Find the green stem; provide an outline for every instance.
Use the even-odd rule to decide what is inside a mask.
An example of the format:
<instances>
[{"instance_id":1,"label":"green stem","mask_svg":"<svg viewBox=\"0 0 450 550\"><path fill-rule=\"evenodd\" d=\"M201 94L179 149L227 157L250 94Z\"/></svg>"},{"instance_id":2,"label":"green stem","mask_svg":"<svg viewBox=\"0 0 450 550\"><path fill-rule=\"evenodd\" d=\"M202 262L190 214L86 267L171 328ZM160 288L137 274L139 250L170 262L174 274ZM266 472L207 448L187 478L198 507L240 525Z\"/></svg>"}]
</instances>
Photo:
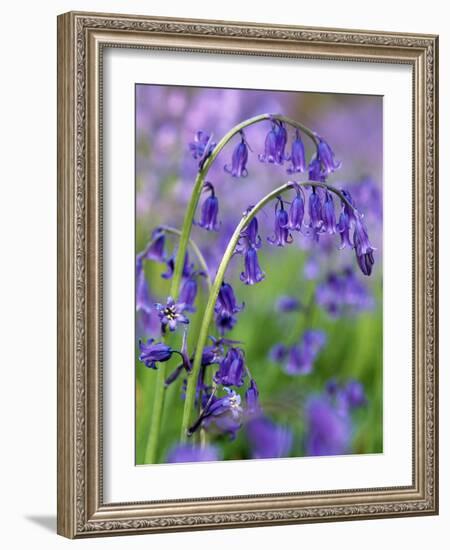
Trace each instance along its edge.
<instances>
[{"instance_id":1,"label":"green stem","mask_svg":"<svg viewBox=\"0 0 450 550\"><path fill-rule=\"evenodd\" d=\"M184 261L195 214L196 210L207 174L214 161L220 152L233 137L245 128L265 120L278 120L302 131L317 145L318 139L315 133L302 124L288 117L278 114L273 114L265 113L248 119L233 127L217 144L198 172L194 185L190 201L186 210L181 232L177 255L175 261L174 273L170 290L170 295L176 300L179 294L181 280Z\"/></svg>"},{"instance_id":2,"label":"green stem","mask_svg":"<svg viewBox=\"0 0 450 550\"><path fill-rule=\"evenodd\" d=\"M250 222L263 207L278 196L288 190L293 188L294 182L289 182L284 184L272 191L259 201L241 220L237 226L230 240L220 263L209 297L205 310L198 338L193 367L188 377L184 409L181 432L181 440L185 441L187 437L187 431L191 423L192 412L195 399L196 383L201 365L201 361L203 350L207 340L210 324L213 318L214 310L216 302L224 277L226 270L235 250L242 232ZM308 181L297 184L301 186L320 187L325 188L337 195L340 199L352 208L353 207L341 192L327 184L319 182Z\"/></svg>"},{"instance_id":3,"label":"green stem","mask_svg":"<svg viewBox=\"0 0 450 550\"><path fill-rule=\"evenodd\" d=\"M161 425L161 420L164 402L165 392L166 363L160 363L158 368L153 405L153 409L150 426L150 430L145 453L145 464L152 464L156 463L156 457L160 431Z\"/></svg>"}]
</instances>

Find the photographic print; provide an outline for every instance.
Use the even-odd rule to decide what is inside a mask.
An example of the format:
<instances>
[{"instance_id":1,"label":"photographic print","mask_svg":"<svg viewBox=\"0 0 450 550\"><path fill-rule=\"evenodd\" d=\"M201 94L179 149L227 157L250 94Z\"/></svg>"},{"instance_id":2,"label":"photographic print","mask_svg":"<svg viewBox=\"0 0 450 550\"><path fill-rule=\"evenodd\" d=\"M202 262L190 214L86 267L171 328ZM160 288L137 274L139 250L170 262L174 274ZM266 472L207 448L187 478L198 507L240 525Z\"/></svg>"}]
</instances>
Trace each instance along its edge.
<instances>
[{"instance_id":1,"label":"photographic print","mask_svg":"<svg viewBox=\"0 0 450 550\"><path fill-rule=\"evenodd\" d=\"M383 101L381 96L261 90L210 88L135 84L136 256L136 396L135 459L140 464L326 456L383 452L383 383L382 236Z\"/></svg>"}]
</instances>

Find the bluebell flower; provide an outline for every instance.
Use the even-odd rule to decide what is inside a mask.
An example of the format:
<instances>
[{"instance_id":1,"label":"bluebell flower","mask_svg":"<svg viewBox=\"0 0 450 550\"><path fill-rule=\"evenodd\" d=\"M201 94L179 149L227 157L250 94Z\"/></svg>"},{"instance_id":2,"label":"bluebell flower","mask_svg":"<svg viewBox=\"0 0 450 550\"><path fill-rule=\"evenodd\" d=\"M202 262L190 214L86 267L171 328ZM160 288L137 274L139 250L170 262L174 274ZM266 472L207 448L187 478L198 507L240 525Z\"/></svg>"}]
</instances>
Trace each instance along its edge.
<instances>
[{"instance_id":1,"label":"bluebell flower","mask_svg":"<svg viewBox=\"0 0 450 550\"><path fill-rule=\"evenodd\" d=\"M245 253L244 263L245 269L240 275L240 280L248 285L252 285L262 281L265 277L264 273L261 269L258 261L257 250L253 246L249 246Z\"/></svg>"},{"instance_id":2,"label":"bluebell flower","mask_svg":"<svg viewBox=\"0 0 450 550\"><path fill-rule=\"evenodd\" d=\"M323 232L331 235L336 233L337 228L336 225L336 220L334 206L334 202L331 193L326 189L324 202L322 208Z\"/></svg>"},{"instance_id":3,"label":"bluebell flower","mask_svg":"<svg viewBox=\"0 0 450 550\"><path fill-rule=\"evenodd\" d=\"M337 229L340 234L341 241L340 250L346 247L353 248L353 244L350 238L350 230L351 226L350 223L350 219L347 213L343 209L340 214L339 221L337 225Z\"/></svg>"},{"instance_id":4,"label":"bluebell flower","mask_svg":"<svg viewBox=\"0 0 450 550\"><path fill-rule=\"evenodd\" d=\"M208 231L218 231L220 224L218 220L219 205L217 197L216 197L213 185L208 181L204 186L204 190L209 190L211 194L204 202L202 206L201 213L201 218L197 225L203 228Z\"/></svg>"},{"instance_id":5,"label":"bluebell flower","mask_svg":"<svg viewBox=\"0 0 450 550\"><path fill-rule=\"evenodd\" d=\"M282 296L277 300L276 308L279 312L286 313L292 312L300 310L301 306L299 299L293 296Z\"/></svg>"},{"instance_id":6,"label":"bluebell flower","mask_svg":"<svg viewBox=\"0 0 450 550\"><path fill-rule=\"evenodd\" d=\"M363 406L367 404L367 400L363 386L360 382L355 380L350 380L346 385L343 390L344 395L347 403L350 408L357 408Z\"/></svg>"},{"instance_id":7,"label":"bluebell flower","mask_svg":"<svg viewBox=\"0 0 450 550\"><path fill-rule=\"evenodd\" d=\"M210 155L216 144L213 140L213 136L201 130L195 133L193 142L189 143L189 148L191 152L194 159L199 160L199 167L201 168L206 160Z\"/></svg>"},{"instance_id":8,"label":"bluebell flower","mask_svg":"<svg viewBox=\"0 0 450 550\"><path fill-rule=\"evenodd\" d=\"M197 275L195 273L186 279L185 279L181 287L179 298L179 302L184 304L184 310L191 312L196 312L195 302L198 290Z\"/></svg>"},{"instance_id":9,"label":"bluebell flower","mask_svg":"<svg viewBox=\"0 0 450 550\"><path fill-rule=\"evenodd\" d=\"M309 221L308 225L309 229L312 234L314 239L317 241L319 240L319 235L322 231L323 224L322 213L322 205L320 196L314 187L309 197L308 205Z\"/></svg>"},{"instance_id":10,"label":"bluebell flower","mask_svg":"<svg viewBox=\"0 0 450 550\"><path fill-rule=\"evenodd\" d=\"M326 178L326 173L322 170L322 166L320 160L315 155L309 163L308 171L309 171L308 177L310 181L319 182L325 182Z\"/></svg>"},{"instance_id":11,"label":"bluebell flower","mask_svg":"<svg viewBox=\"0 0 450 550\"><path fill-rule=\"evenodd\" d=\"M184 324L189 324L189 319L182 313L185 309L185 303L178 303L170 296L168 296L166 305L158 303L154 305L158 312L162 327L163 332L165 332L167 326L170 331L174 331L179 323Z\"/></svg>"},{"instance_id":12,"label":"bluebell flower","mask_svg":"<svg viewBox=\"0 0 450 550\"><path fill-rule=\"evenodd\" d=\"M234 326L236 322L235 314L242 310L245 304L238 305L236 299L232 286L230 284L223 282L220 290L218 296L215 307L215 322L217 327L222 334L227 330L231 330Z\"/></svg>"},{"instance_id":13,"label":"bluebell flower","mask_svg":"<svg viewBox=\"0 0 450 550\"><path fill-rule=\"evenodd\" d=\"M355 250L357 262L363 274L367 276L371 275L372 270L374 263L373 251L375 250L372 246L369 240L367 230L360 214L355 216L355 224L353 236L353 243Z\"/></svg>"},{"instance_id":14,"label":"bluebell flower","mask_svg":"<svg viewBox=\"0 0 450 550\"><path fill-rule=\"evenodd\" d=\"M290 349L289 356L285 369L285 373L292 375L305 375L311 372L318 354L325 344L326 340L326 336L324 332L319 330L308 330L304 332L300 343L295 345Z\"/></svg>"},{"instance_id":15,"label":"bluebell flower","mask_svg":"<svg viewBox=\"0 0 450 550\"><path fill-rule=\"evenodd\" d=\"M189 255L187 251L184 260L182 275L183 279L190 277L193 273L194 268L194 264L189 262ZM160 276L166 279L171 279L173 275L175 266L175 257L173 256L165 261L167 267L167 271Z\"/></svg>"},{"instance_id":16,"label":"bluebell flower","mask_svg":"<svg viewBox=\"0 0 450 550\"><path fill-rule=\"evenodd\" d=\"M239 387L243 385L246 373L245 366L245 360L243 351L239 348L231 347L221 362L219 368L214 377L214 381L218 384L229 387L230 386L234 386Z\"/></svg>"},{"instance_id":17,"label":"bluebell flower","mask_svg":"<svg viewBox=\"0 0 450 550\"><path fill-rule=\"evenodd\" d=\"M274 236L267 238L268 242L272 244L277 246L282 247L293 242L293 238L288 228L289 220L288 213L284 208L284 204L282 198L277 196L277 201L275 207L275 215Z\"/></svg>"},{"instance_id":18,"label":"bluebell flower","mask_svg":"<svg viewBox=\"0 0 450 550\"><path fill-rule=\"evenodd\" d=\"M148 368L156 369L156 362L165 362L169 360L175 352L171 347L161 342L157 343L154 343L154 339L150 337L145 344L139 340L139 346L140 352L139 357L139 361L143 362Z\"/></svg>"},{"instance_id":19,"label":"bluebell flower","mask_svg":"<svg viewBox=\"0 0 450 550\"><path fill-rule=\"evenodd\" d=\"M217 429L218 431L229 435L231 439L234 439L242 424L243 409L241 405L241 397L235 391L225 387L226 395L219 398L214 395L204 397L207 401L203 410L199 417L195 422L188 430L189 437L202 426L208 429Z\"/></svg>"},{"instance_id":20,"label":"bluebell flower","mask_svg":"<svg viewBox=\"0 0 450 550\"><path fill-rule=\"evenodd\" d=\"M261 407L259 401L259 391L256 383L254 379L251 379L249 386L245 393L245 401L246 405L245 410L246 414L251 417L257 415L261 414Z\"/></svg>"},{"instance_id":21,"label":"bluebell flower","mask_svg":"<svg viewBox=\"0 0 450 550\"><path fill-rule=\"evenodd\" d=\"M291 450L293 441L293 433L288 427L276 424L266 417L262 416L251 419L246 425L246 430L252 454L252 458L256 459L288 457Z\"/></svg>"},{"instance_id":22,"label":"bluebell flower","mask_svg":"<svg viewBox=\"0 0 450 550\"><path fill-rule=\"evenodd\" d=\"M236 253L244 253L248 250L249 246L259 250L262 241L258 231L258 221L255 215L250 221L246 227L241 231L238 245L236 248ZM251 205L244 214L248 213L253 207Z\"/></svg>"},{"instance_id":23,"label":"bluebell flower","mask_svg":"<svg viewBox=\"0 0 450 550\"><path fill-rule=\"evenodd\" d=\"M287 133L283 122L276 120L272 120L272 126L270 131L266 137L264 154L259 155L259 161L274 164L282 164L286 158L285 151L287 140Z\"/></svg>"},{"instance_id":24,"label":"bluebell flower","mask_svg":"<svg viewBox=\"0 0 450 550\"><path fill-rule=\"evenodd\" d=\"M171 448L167 456L166 463L175 463L210 462L219 460L219 452L216 446L211 445L199 446L185 443L183 444L177 444Z\"/></svg>"},{"instance_id":25,"label":"bluebell flower","mask_svg":"<svg viewBox=\"0 0 450 550\"><path fill-rule=\"evenodd\" d=\"M296 192L296 195L292 202L290 206L288 220L288 229L297 231L301 231L303 223L305 207L303 191L298 184L294 184L294 188Z\"/></svg>"},{"instance_id":26,"label":"bluebell flower","mask_svg":"<svg viewBox=\"0 0 450 550\"><path fill-rule=\"evenodd\" d=\"M297 173L301 173L305 171L306 167L305 150L304 145L299 131L297 128L295 138L292 143L291 150L291 154L289 159L293 165L287 169L288 174Z\"/></svg>"},{"instance_id":27,"label":"bluebell flower","mask_svg":"<svg viewBox=\"0 0 450 550\"><path fill-rule=\"evenodd\" d=\"M328 175L341 167L341 162L336 161L334 153L328 143L321 138L319 138L319 142L317 146L317 158L321 165L323 172Z\"/></svg>"},{"instance_id":28,"label":"bluebell flower","mask_svg":"<svg viewBox=\"0 0 450 550\"><path fill-rule=\"evenodd\" d=\"M270 359L275 362L282 362L287 356L289 351L286 345L285 345L281 343L277 343L270 349L269 354Z\"/></svg>"},{"instance_id":29,"label":"bluebell flower","mask_svg":"<svg viewBox=\"0 0 450 550\"><path fill-rule=\"evenodd\" d=\"M333 317L339 317L345 314L352 314L372 308L374 305L374 301L373 297L355 275L353 268L346 268L342 273L330 272L325 280L319 284L316 288L315 296L317 304L327 311L328 314Z\"/></svg>"},{"instance_id":30,"label":"bluebell flower","mask_svg":"<svg viewBox=\"0 0 450 550\"><path fill-rule=\"evenodd\" d=\"M165 262L165 231L161 228L157 227L152 233L150 241L146 248L140 255L143 259L156 261L157 262Z\"/></svg>"},{"instance_id":31,"label":"bluebell flower","mask_svg":"<svg viewBox=\"0 0 450 550\"><path fill-rule=\"evenodd\" d=\"M245 177L249 174L246 167L248 159L248 145L245 138L244 134L241 130L241 140L233 152L231 168L227 165L224 166L225 171L229 173L234 177Z\"/></svg>"},{"instance_id":32,"label":"bluebell flower","mask_svg":"<svg viewBox=\"0 0 450 550\"><path fill-rule=\"evenodd\" d=\"M147 281L145 275L143 267L143 259L141 255L138 255L136 263L136 310L146 312L144 313L150 314L152 310L152 305L150 299L150 294Z\"/></svg>"},{"instance_id":33,"label":"bluebell flower","mask_svg":"<svg viewBox=\"0 0 450 550\"><path fill-rule=\"evenodd\" d=\"M346 454L350 452L351 438L352 434L350 417L346 409L335 406L328 396L314 396L307 401L305 409L306 423L306 454L310 456L325 456Z\"/></svg>"}]
</instances>

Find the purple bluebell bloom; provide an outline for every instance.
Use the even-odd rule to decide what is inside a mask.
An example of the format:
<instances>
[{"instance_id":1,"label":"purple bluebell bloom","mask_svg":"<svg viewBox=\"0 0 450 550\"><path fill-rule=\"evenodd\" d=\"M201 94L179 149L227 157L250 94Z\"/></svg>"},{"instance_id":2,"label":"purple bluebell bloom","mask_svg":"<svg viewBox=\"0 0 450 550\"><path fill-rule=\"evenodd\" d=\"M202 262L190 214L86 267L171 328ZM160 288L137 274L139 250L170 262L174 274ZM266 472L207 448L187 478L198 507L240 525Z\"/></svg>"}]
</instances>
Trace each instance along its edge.
<instances>
[{"instance_id":1,"label":"purple bluebell bloom","mask_svg":"<svg viewBox=\"0 0 450 550\"><path fill-rule=\"evenodd\" d=\"M180 303L183 303L185 307L183 308L187 311L195 313L196 309L194 305L198 290L197 276L194 274L185 280L181 287L179 298Z\"/></svg>"},{"instance_id":2,"label":"purple bluebell bloom","mask_svg":"<svg viewBox=\"0 0 450 550\"><path fill-rule=\"evenodd\" d=\"M353 248L353 244L350 239L350 220L348 215L343 209L340 214L339 221L337 225L337 229L340 234L341 241L340 250L346 247Z\"/></svg>"},{"instance_id":3,"label":"purple bluebell bloom","mask_svg":"<svg viewBox=\"0 0 450 550\"><path fill-rule=\"evenodd\" d=\"M158 262L165 262L165 231L159 227L153 230L150 241L145 250L139 255L142 259L151 260Z\"/></svg>"},{"instance_id":4,"label":"purple bluebell bloom","mask_svg":"<svg viewBox=\"0 0 450 550\"><path fill-rule=\"evenodd\" d=\"M204 426L206 429L215 428L220 432L228 434L233 440L242 424L242 420L243 410L241 404L241 397L234 390L224 387L225 396L218 398L213 395L206 397L207 401L204 409L197 420L188 430L188 435L191 436L200 426Z\"/></svg>"},{"instance_id":5,"label":"purple bluebell bloom","mask_svg":"<svg viewBox=\"0 0 450 550\"><path fill-rule=\"evenodd\" d=\"M265 277L265 273L261 269L259 265L257 251L253 246L249 246L245 253L245 257L244 261L245 269L240 275L240 280L248 285L252 285L262 281Z\"/></svg>"},{"instance_id":6,"label":"purple bluebell bloom","mask_svg":"<svg viewBox=\"0 0 450 550\"><path fill-rule=\"evenodd\" d=\"M154 339L150 337L145 344L139 340L139 346L140 352L139 357L139 361L143 362L148 368L156 369L156 362L164 362L169 360L175 352L171 347L161 342L157 343L154 343Z\"/></svg>"},{"instance_id":7,"label":"purple bluebell bloom","mask_svg":"<svg viewBox=\"0 0 450 550\"><path fill-rule=\"evenodd\" d=\"M258 157L261 162L275 164L273 163L277 163L277 141L278 125L274 122L272 122L271 129L267 135L265 140L264 153L259 155Z\"/></svg>"},{"instance_id":8,"label":"purple bluebell bloom","mask_svg":"<svg viewBox=\"0 0 450 550\"><path fill-rule=\"evenodd\" d=\"M201 168L206 160L210 155L216 144L213 140L213 136L208 134L201 130L195 133L193 142L189 143L189 148L191 152L194 159L199 160L199 167Z\"/></svg>"},{"instance_id":9,"label":"purple bluebell bloom","mask_svg":"<svg viewBox=\"0 0 450 550\"><path fill-rule=\"evenodd\" d=\"M218 384L229 387L230 386L234 386L239 387L243 385L245 376L246 375L244 353L240 348L231 347L221 362L219 368L214 377L214 381Z\"/></svg>"},{"instance_id":10,"label":"purple bluebell bloom","mask_svg":"<svg viewBox=\"0 0 450 550\"><path fill-rule=\"evenodd\" d=\"M170 331L175 331L179 323L184 324L189 324L189 319L182 313L185 309L185 303L178 303L170 296L168 296L166 305L158 303L154 305L158 312L162 327L162 331L165 332L167 325Z\"/></svg>"},{"instance_id":11,"label":"purple bluebell bloom","mask_svg":"<svg viewBox=\"0 0 450 550\"><path fill-rule=\"evenodd\" d=\"M231 168L227 165L224 166L225 171L229 173L234 177L245 177L249 174L246 167L248 159L248 145L245 138L244 134L241 130L241 140L233 152Z\"/></svg>"},{"instance_id":12,"label":"purple bluebell bloom","mask_svg":"<svg viewBox=\"0 0 450 550\"><path fill-rule=\"evenodd\" d=\"M277 343L270 349L269 354L270 359L275 362L282 362L286 358L289 351L287 347L283 344L281 343Z\"/></svg>"},{"instance_id":13,"label":"purple bluebell bloom","mask_svg":"<svg viewBox=\"0 0 450 550\"><path fill-rule=\"evenodd\" d=\"M297 128L295 138L292 143L291 150L291 154L289 159L293 165L287 169L288 174L297 173L301 173L305 171L306 167L305 150L304 145L299 131Z\"/></svg>"},{"instance_id":14,"label":"purple bluebell bloom","mask_svg":"<svg viewBox=\"0 0 450 550\"><path fill-rule=\"evenodd\" d=\"M219 453L217 447L211 445L201 446L197 446L185 443L186 444L177 444L168 453L166 462L171 463L207 462L219 460Z\"/></svg>"},{"instance_id":15,"label":"purple bluebell bloom","mask_svg":"<svg viewBox=\"0 0 450 550\"><path fill-rule=\"evenodd\" d=\"M275 217L274 236L267 238L268 242L272 244L277 246L282 247L293 242L293 238L288 228L289 220L288 213L284 208L284 204L282 198L277 196L277 201L275 207Z\"/></svg>"},{"instance_id":16,"label":"purple bluebell bloom","mask_svg":"<svg viewBox=\"0 0 450 550\"><path fill-rule=\"evenodd\" d=\"M138 255L136 263L136 311L143 311L148 314L150 314L152 310L152 305L150 301L150 296L149 289L145 275L143 267L143 259L141 255Z\"/></svg>"},{"instance_id":17,"label":"purple bluebell bloom","mask_svg":"<svg viewBox=\"0 0 450 550\"><path fill-rule=\"evenodd\" d=\"M184 279L189 277L193 274L194 264L189 262L189 255L187 251L184 260L182 275ZM166 279L171 279L173 275L174 271L175 263L175 257L173 256L166 261L167 271L160 276Z\"/></svg>"},{"instance_id":18,"label":"purple bluebell bloom","mask_svg":"<svg viewBox=\"0 0 450 550\"><path fill-rule=\"evenodd\" d=\"M353 236L353 242L358 264L363 274L367 276L371 275L372 270L374 263L373 251L375 250L372 246L369 240L367 230L360 214L355 216L355 224Z\"/></svg>"},{"instance_id":19,"label":"purple bluebell bloom","mask_svg":"<svg viewBox=\"0 0 450 550\"><path fill-rule=\"evenodd\" d=\"M347 403L350 408L355 408L360 407L368 403L365 394L363 385L359 381L351 380L346 385L343 390L344 395Z\"/></svg>"},{"instance_id":20,"label":"purple bluebell bloom","mask_svg":"<svg viewBox=\"0 0 450 550\"><path fill-rule=\"evenodd\" d=\"M356 276L352 268L346 268L342 273L330 272L325 280L316 287L315 295L317 304L327 311L328 314L333 317L338 317L344 314L351 314L370 309L374 306L374 300L366 288Z\"/></svg>"},{"instance_id":21,"label":"purple bluebell bloom","mask_svg":"<svg viewBox=\"0 0 450 550\"><path fill-rule=\"evenodd\" d=\"M213 185L208 181L204 186L204 190L209 190L211 194L204 202L202 206L201 213L201 220L196 224L203 228L208 231L218 231L220 224L218 220L219 205L217 197L216 197Z\"/></svg>"},{"instance_id":22,"label":"purple bluebell bloom","mask_svg":"<svg viewBox=\"0 0 450 550\"><path fill-rule=\"evenodd\" d=\"M314 396L307 401L306 406L306 426L307 430L306 441L306 454L310 456L325 456L347 454L350 450L352 432L351 427L351 420L346 410L342 408L334 406L332 402L328 396Z\"/></svg>"},{"instance_id":23,"label":"purple bluebell bloom","mask_svg":"<svg viewBox=\"0 0 450 550\"><path fill-rule=\"evenodd\" d=\"M266 417L258 417L252 419L247 423L246 428L248 438L251 449L252 458L256 459L288 457L291 450L293 441L293 436L292 432L288 427L276 424Z\"/></svg>"},{"instance_id":24,"label":"purple bluebell bloom","mask_svg":"<svg viewBox=\"0 0 450 550\"><path fill-rule=\"evenodd\" d=\"M259 401L259 391L256 383L254 379L251 379L249 386L245 393L245 400L246 404L245 411L248 416L253 416L261 414L261 407Z\"/></svg>"},{"instance_id":25,"label":"purple bluebell bloom","mask_svg":"<svg viewBox=\"0 0 450 550\"><path fill-rule=\"evenodd\" d=\"M292 202L290 206L289 212L288 223L288 229L297 231L301 231L304 217L305 206L304 199L304 192L298 184L294 184L294 188L296 192L296 195Z\"/></svg>"},{"instance_id":26,"label":"purple bluebell bloom","mask_svg":"<svg viewBox=\"0 0 450 550\"><path fill-rule=\"evenodd\" d=\"M301 304L297 297L289 296L281 296L277 302L276 307L279 312L287 313L297 311L301 308Z\"/></svg>"},{"instance_id":27,"label":"purple bluebell bloom","mask_svg":"<svg viewBox=\"0 0 450 550\"><path fill-rule=\"evenodd\" d=\"M314 156L309 165L308 170L309 172L308 177L310 181L319 182L325 182L326 178L326 173L322 169L321 163L317 156Z\"/></svg>"},{"instance_id":28,"label":"purple bluebell bloom","mask_svg":"<svg viewBox=\"0 0 450 550\"><path fill-rule=\"evenodd\" d=\"M289 357L285 369L285 373L292 375L305 375L311 372L318 354L325 344L326 340L326 336L324 332L319 330L306 330L303 335L300 343L293 346L290 350Z\"/></svg>"},{"instance_id":29,"label":"purple bluebell bloom","mask_svg":"<svg viewBox=\"0 0 450 550\"><path fill-rule=\"evenodd\" d=\"M251 219L246 228L241 231L238 245L236 248L236 253L245 253L250 246L256 249L260 248L262 240L258 232L258 221L256 216ZM253 207L251 205L244 214L248 213Z\"/></svg>"},{"instance_id":30,"label":"purple bluebell bloom","mask_svg":"<svg viewBox=\"0 0 450 550\"><path fill-rule=\"evenodd\" d=\"M327 175L331 173L340 168L342 163L335 160L335 155L328 143L321 138L319 138L319 142L317 146L317 158L321 164L322 170Z\"/></svg>"},{"instance_id":31,"label":"purple bluebell bloom","mask_svg":"<svg viewBox=\"0 0 450 550\"><path fill-rule=\"evenodd\" d=\"M319 241L319 235L322 231L323 226L322 211L322 204L321 199L319 194L314 187L309 197L308 205L309 221L308 225L309 231L312 235L315 241Z\"/></svg>"},{"instance_id":32,"label":"purple bluebell bloom","mask_svg":"<svg viewBox=\"0 0 450 550\"><path fill-rule=\"evenodd\" d=\"M232 329L237 322L235 314L242 310L245 304L238 306L233 289L230 284L223 282L215 306L215 323L222 335L226 331Z\"/></svg>"},{"instance_id":33,"label":"purple bluebell bloom","mask_svg":"<svg viewBox=\"0 0 450 550\"><path fill-rule=\"evenodd\" d=\"M322 209L323 228L323 232L331 235L336 233L337 228L336 225L336 220L334 206L334 202L331 194L327 189L325 192L325 197Z\"/></svg>"}]
</instances>

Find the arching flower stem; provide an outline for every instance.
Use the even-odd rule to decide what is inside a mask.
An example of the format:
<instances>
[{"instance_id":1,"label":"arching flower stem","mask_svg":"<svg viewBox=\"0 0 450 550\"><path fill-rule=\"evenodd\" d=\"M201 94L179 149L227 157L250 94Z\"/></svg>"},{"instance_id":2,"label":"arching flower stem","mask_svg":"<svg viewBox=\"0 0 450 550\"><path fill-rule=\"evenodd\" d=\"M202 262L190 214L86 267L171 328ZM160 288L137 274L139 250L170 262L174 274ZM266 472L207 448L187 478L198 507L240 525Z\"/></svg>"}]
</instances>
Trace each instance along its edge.
<instances>
[{"instance_id":1,"label":"arching flower stem","mask_svg":"<svg viewBox=\"0 0 450 550\"><path fill-rule=\"evenodd\" d=\"M208 299L198 337L196 350L192 369L188 376L184 408L181 431L181 440L184 441L188 438L188 429L191 424L193 409L194 407L197 379L201 365L202 354L208 337L210 325L213 319L216 301L228 266L237 246L241 233L260 210L277 197L287 191L292 189L297 185L315 188L320 187L327 189L336 195L353 210L354 208L342 193L334 187L322 182L309 181L300 183L290 181L273 190L260 200L251 210L247 211L237 226L228 244L217 271Z\"/></svg>"}]
</instances>

